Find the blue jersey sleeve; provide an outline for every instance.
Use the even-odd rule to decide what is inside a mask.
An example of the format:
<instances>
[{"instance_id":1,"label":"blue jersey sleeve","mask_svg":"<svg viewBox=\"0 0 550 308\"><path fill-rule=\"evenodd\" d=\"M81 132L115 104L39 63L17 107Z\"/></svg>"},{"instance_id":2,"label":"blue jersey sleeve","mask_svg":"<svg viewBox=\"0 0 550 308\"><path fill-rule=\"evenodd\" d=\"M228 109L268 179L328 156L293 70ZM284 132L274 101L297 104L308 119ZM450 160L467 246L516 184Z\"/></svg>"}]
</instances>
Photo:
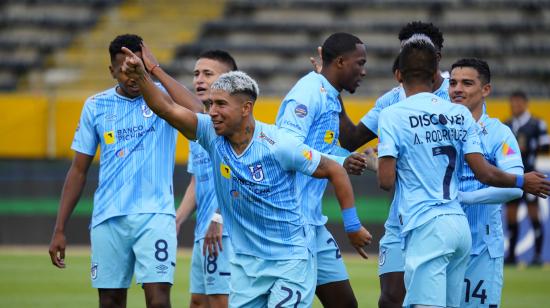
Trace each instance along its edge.
<instances>
[{"instance_id":1,"label":"blue jersey sleeve","mask_svg":"<svg viewBox=\"0 0 550 308\"><path fill-rule=\"evenodd\" d=\"M318 166L322 155L317 151L313 149L296 139L287 135L284 143L278 142L279 146L276 151L276 156L283 169L288 170L293 170L310 176L314 173Z\"/></svg>"},{"instance_id":2,"label":"blue jersey sleeve","mask_svg":"<svg viewBox=\"0 0 550 308\"><path fill-rule=\"evenodd\" d=\"M364 124L367 128L373 132L373 133L378 134L379 117L382 110L389 106L393 105L401 100L400 94L401 88L397 87L387 92L377 99L373 108L366 114L361 118L360 122Z\"/></svg>"},{"instance_id":3,"label":"blue jersey sleeve","mask_svg":"<svg viewBox=\"0 0 550 308\"><path fill-rule=\"evenodd\" d=\"M500 125L499 130L501 130L503 134L499 134L499 140L495 141L496 146L494 150L494 156L496 159L496 165L499 169L506 170L511 169L515 167L519 167L523 170L523 164L521 154L518 143L515 137L509 128L503 124L499 123Z\"/></svg>"},{"instance_id":4,"label":"blue jersey sleeve","mask_svg":"<svg viewBox=\"0 0 550 308\"><path fill-rule=\"evenodd\" d=\"M95 105L94 98L90 98L84 105L79 122L75 134L71 148L76 151L90 156L94 156L96 152L98 145L100 141L98 136L95 130L94 124L95 116Z\"/></svg>"},{"instance_id":5,"label":"blue jersey sleeve","mask_svg":"<svg viewBox=\"0 0 550 308\"><path fill-rule=\"evenodd\" d=\"M483 153L481 146L481 141L479 137L478 130L478 126L471 115L471 113L465 107L461 106L466 110L462 113L464 116L464 123L463 127L466 131L466 138L463 142L463 154L476 153Z\"/></svg>"},{"instance_id":6,"label":"blue jersey sleeve","mask_svg":"<svg viewBox=\"0 0 550 308\"><path fill-rule=\"evenodd\" d=\"M217 136L214 129L210 116L202 113L197 113L197 124L196 135L197 141L207 152L211 153L212 151L211 147L213 142Z\"/></svg>"},{"instance_id":7,"label":"blue jersey sleeve","mask_svg":"<svg viewBox=\"0 0 550 308\"><path fill-rule=\"evenodd\" d=\"M187 172L192 174L194 173L193 166L193 154L192 147L193 141L189 142L189 153L188 157Z\"/></svg>"},{"instance_id":8,"label":"blue jersey sleeve","mask_svg":"<svg viewBox=\"0 0 550 308\"><path fill-rule=\"evenodd\" d=\"M379 133L378 157L389 156L397 158L399 154L399 146L397 132L394 128L392 121L391 114L385 110L380 115L378 126Z\"/></svg>"},{"instance_id":9,"label":"blue jersey sleeve","mask_svg":"<svg viewBox=\"0 0 550 308\"><path fill-rule=\"evenodd\" d=\"M299 140L303 141L308 135L310 128L315 120L319 111L319 99L313 99L312 94L307 92L305 93L296 93L294 96L285 98L285 99L281 105L277 118L276 123L278 127L289 130L294 133Z\"/></svg>"}]
</instances>

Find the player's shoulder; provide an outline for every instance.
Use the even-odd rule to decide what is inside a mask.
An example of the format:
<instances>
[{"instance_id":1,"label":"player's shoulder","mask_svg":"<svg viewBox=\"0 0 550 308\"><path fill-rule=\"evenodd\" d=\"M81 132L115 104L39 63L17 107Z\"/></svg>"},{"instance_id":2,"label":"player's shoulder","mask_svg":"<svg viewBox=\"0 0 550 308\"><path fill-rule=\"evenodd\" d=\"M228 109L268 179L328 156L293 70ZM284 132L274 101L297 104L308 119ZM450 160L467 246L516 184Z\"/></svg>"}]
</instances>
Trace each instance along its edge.
<instances>
[{"instance_id":1,"label":"player's shoulder","mask_svg":"<svg viewBox=\"0 0 550 308\"><path fill-rule=\"evenodd\" d=\"M514 136L509 126L503 123L497 118L488 117L485 121L484 125L489 129L494 132L495 135L501 137Z\"/></svg>"},{"instance_id":2,"label":"player's shoulder","mask_svg":"<svg viewBox=\"0 0 550 308\"><path fill-rule=\"evenodd\" d=\"M402 93L403 89L401 86L397 86L381 95L376 101L375 104L378 107L386 107L390 105L394 104L402 100Z\"/></svg>"}]
</instances>

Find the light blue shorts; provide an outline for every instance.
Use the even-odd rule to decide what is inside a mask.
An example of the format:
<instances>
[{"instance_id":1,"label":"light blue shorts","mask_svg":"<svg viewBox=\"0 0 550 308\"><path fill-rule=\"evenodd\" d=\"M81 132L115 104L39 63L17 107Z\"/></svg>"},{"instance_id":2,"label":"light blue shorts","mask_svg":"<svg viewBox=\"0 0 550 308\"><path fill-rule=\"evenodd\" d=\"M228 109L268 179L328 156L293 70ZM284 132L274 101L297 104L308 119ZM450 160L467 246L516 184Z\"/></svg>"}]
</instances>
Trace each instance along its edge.
<instances>
[{"instance_id":1,"label":"light blue shorts","mask_svg":"<svg viewBox=\"0 0 550 308\"><path fill-rule=\"evenodd\" d=\"M500 306L501 296L503 284L503 257L491 258L487 249L479 255L470 257L464 280L461 307L484 307L495 308Z\"/></svg>"},{"instance_id":2,"label":"light blue shorts","mask_svg":"<svg viewBox=\"0 0 550 308\"><path fill-rule=\"evenodd\" d=\"M93 287L105 289L120 288L129 288L134 272L137 284L148 283L168 283L173 284L173 279L176 262L177 241L176 237L175 216L166 214L133 214L131 215L112 217L91 229L91 278Z\"/></svg>"},{"instance_id":3,"label":"light blue shorts","mask_svg":"<svg viewBox=\"0 0 550 308\"><path fill-rule=\"evenodd\" d=\"M320 226L311 226L315 231L315 259L317 271L317 285L321 285L333 282L348 280L349 278L339 247L332 235L324 225Z\"/></svg>"},{"instance_id":4,"label":"light blue shorts","mask_svg":"<svg viewBox=\"0 0 550 308\"><path fill-rule=\"evenodd\" d=\"M231 292L229 296L229 307L249 307L253 308L272 307L311 307L315 291L316 272L315 272L313 256L311 254L307 260L294 259L288 260L266 260L247 255L237 254L231 262Z\"/></svg>"},{"instance_id":5,"label":"light blue shorts","mask_svg":"<svg viewBox=\"0 0 550 308\"><path fill-rule=\"evenodd\" d=\"M404 266L405 268L401 237L400 236L400 226L393 226L385 225L385 232L379 243L378 276L392 272L404 272Z\"/></svg>"},{"instance_id":6,"label":"light blue shorts","mask_svg":"<svg viewBox=\"0 0 550 308\"><path fill-rule=\"evenodd\" d=\"M204 239L199 240L194 243L190 274L190 293L197 294L203 294L207 295L216 294L230 294L230 281L231 277L230 266L230 260L233 255L232 245L228 236L224 236L222 239L223 251L220 251L217 257L211 256L212 255L204 256L202 255Z\"/></svg>"},{"instance_id":7,"label":"light blue shorts","mask_svg":"<svg viewBox=\"0 0 550 308\"><path fill-rule=\"evenodd\" d=\"M441 215L435 217L424 224L412 230L407 234L404 254L405 258L405 267L404 280L407 293L404 302L404 307L410 307L414 305L422 305L446 307L460 307L461 292L471 247L471 236L467 218L463 215Z\"/></svg>"}]
</instances>

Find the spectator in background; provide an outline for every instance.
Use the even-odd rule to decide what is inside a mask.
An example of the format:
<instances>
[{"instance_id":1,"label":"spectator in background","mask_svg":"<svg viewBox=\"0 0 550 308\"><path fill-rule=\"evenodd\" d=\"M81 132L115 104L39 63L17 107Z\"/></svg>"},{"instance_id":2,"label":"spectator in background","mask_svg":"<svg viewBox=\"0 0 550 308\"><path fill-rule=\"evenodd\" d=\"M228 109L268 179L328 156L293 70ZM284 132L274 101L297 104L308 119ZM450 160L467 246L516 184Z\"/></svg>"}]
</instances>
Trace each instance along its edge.
<instances>
[{"instance_id":1,"label":"spectator in background","mask_svg":"<svg viewBox=\"0 0 550 308\"><path fill-rule=\"evenodd\" d=\"M523 162L525 168L525 172L529 172L535 170L535 163L538 153L543 152L547 153L549 149L550 139L548 135L546 123L542 120L532 116L528 110L528 99L526 94L522 91L514 91L510 96L510 102L512 118L505 122L515 135L519 145ZM516 264L516 259L515 250L518 238L519 230L517 219L518 206L522 200L527 204L528 212L535 235L535 256L533 260L533 264L543 264L541 253L543 244L543 228L542 223L538 215L538 198L525 192L521 198L507 203L507 217L509 237L509 253L504 263L511 264Z\"/></svg>"}]
</instances>

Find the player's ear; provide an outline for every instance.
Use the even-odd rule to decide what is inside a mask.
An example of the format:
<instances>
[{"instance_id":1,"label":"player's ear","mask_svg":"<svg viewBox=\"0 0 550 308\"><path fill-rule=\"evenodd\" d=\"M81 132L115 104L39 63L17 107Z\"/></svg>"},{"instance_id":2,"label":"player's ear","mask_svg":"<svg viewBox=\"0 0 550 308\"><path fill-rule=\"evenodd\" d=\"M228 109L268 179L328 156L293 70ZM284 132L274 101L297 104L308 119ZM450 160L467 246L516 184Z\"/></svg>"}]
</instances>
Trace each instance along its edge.
<instances>
[{"instance_id":1,"label":"player's ear","mask_svg":"<svg viewBox=\"0 0 550 308\"><path fill-rule=\"evenodd\" d=\"M243 106L243 116L247 116L253 113L253 109L254 103L251 99L248 99L244 101Z\"/></svg>"},{"instance_id":2,"label":"player's ear","mask_svg":"<svg viewBox=\"0 0 550 308\"><path fill-rule=\"evenodd\" d=\"M116 80L115 71L112 65L109 65L109 70L111 75L114 80L115 78Z\"/></svg>"},{"instance_id":3,"label":"player's ear","mask_svg":"<svg viewBox=\"0 0 550 308\"><path fill-rule=\"evenodd\" d=\"M491 92L492 88L491 84L489 83L488 83L482 86L482 97L485 98L489 96Z\"/></svg>"},{"instance_id":4,"label":"player's ear","mask_svg":"<svg viewBox=\"0 0 550 308\"><path fill-rule=\"evenodd\" d=\"M403 81L402 75L399 69L398 68L395 72L395 75L394 75L396 79L399 83L402 83Z\"/></svg>"}]
</instances>

